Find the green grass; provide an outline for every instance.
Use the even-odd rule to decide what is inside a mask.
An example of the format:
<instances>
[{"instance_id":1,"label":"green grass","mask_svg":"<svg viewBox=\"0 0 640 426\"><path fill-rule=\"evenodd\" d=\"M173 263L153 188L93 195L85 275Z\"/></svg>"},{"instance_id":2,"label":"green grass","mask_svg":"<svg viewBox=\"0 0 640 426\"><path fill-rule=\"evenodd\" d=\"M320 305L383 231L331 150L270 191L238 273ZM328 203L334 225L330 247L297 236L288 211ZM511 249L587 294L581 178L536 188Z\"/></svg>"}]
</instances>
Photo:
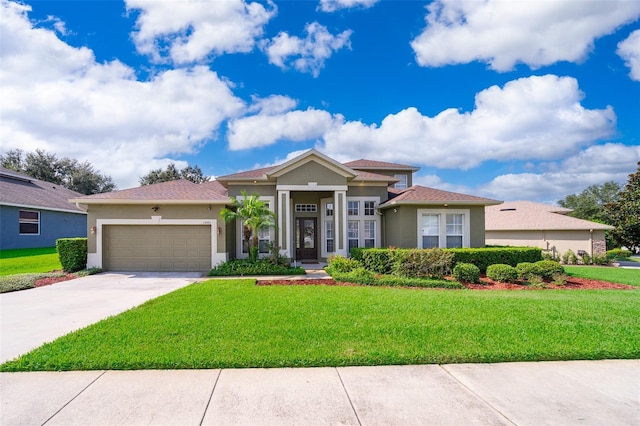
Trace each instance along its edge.
<instances>
[{"instance_id":1,"label":"green grass","mask_svg":"<svg viewBox=\"0 0 640 426\"><path fill-rule=\"evenodd\" d=\"M55 246L48 248L21 249L9 250L0 250L0 276L29 273L37 273L48 272L62 269Z\"/></svg>"},{"instance_id":2,"label":"green grass","mask_svg":"<svg viewBox=\"0 0 640 426\"><path fill-rule=\"evenodd\" d=\"M564 268L567 274L575 277L593 279L631 285L640 286L640 269L628 269L608 267L574 266L565 265Z\"/></svg>"},{"instance_id":3,"label":"green grass","mask_svg":"<svg viewBox=\"0 0 640 426\"><path fill-rule=\"evenodd\" d=\"M0 367L2 371L122 369L155 369L336 366L586 359L636 359L640 357L640 290L577 291L573 290L512 291L418 290L371 287L313 286L255 286L253 280L214 280L189 286L148 302L141 306L58 339Z\"/></svg>"}]
</instances>

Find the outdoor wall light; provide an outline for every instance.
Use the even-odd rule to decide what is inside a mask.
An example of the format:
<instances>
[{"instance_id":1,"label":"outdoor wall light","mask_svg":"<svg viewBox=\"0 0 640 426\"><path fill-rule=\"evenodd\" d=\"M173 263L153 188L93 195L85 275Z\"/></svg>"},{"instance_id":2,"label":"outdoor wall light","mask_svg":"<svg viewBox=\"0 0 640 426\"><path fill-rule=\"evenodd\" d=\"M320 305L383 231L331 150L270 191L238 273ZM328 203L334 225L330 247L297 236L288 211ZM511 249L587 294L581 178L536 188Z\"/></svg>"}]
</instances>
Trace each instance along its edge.
<instances>
[{"instance_id":1,"label":"outdoor wall light","mask_svg":"<svg viewBox=\"0 0 640 426\"><path fill-rule=\"evenodd\" d=\"M218 235L221 235L222 233L222 229L221 227L217 227L217 231Z\"/></svg>"},{"instance_id":2,"label":"outdoor wall light","mask_svg":"<svg viewBox=\"0 0 640 426\"><path fill-rule=\"evenodd\" d=\"M159 210L159 207L157 206L153 206L152 209L155 213L156 212Z\"/></svg>"},{"instance_id":3,"label":"outdoor wall light","mask_svg":"<svg viewBox=\"0 0 640 426\"><path fill-rule=\"evenodd\" d=\"M97 230L97 227L94 225L95 226L91 226L90 231L91 234L96 234Z\"/></svg>"}]
</instances>

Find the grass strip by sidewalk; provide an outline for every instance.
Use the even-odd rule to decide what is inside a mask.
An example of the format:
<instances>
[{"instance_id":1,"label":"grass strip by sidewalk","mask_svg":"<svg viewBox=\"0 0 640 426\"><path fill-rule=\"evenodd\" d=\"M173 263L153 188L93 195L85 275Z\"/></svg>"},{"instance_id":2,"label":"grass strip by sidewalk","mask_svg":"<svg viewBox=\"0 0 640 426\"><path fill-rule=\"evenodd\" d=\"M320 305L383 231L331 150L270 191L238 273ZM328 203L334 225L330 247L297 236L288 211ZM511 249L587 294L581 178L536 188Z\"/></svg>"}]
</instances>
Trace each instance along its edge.
<instances>
[{"instance_id":1,"label":"grass strip by sidewalk","mask_svg":"<svg viewBox=\"0 0 640 426\"><path fill-rule=\"evenodd\" d=\"M565 265L564 268L567 274L575 277L599 280L612 282L631 285L640 286L640 269L628 269L609 267L583 266L575 266Z\"/></svg>"},{"instance_id":2,"label":"grass strip by sidewalk","mask_svg":"<svg viewBox=\"0 0 640 426\"><path fill-rule=\"evenodd\" d=\"M326 286L255 286L253 280L215 280L191 285L56 340L0 367L4 371L121 369L159 369L373 365L624 358L640 358L640 292L632 290L569 291L506 291L416 290L386 288Z\"/></svg>"},{"instance_id":3,"label":"grass strip by sidewalk","mask_svg":"<svg viewBox=\"0 0 640 426\"><path fill-rule=\"evenodd\" d=\"M0 250L0 276L30 273L40 273L49 272L62 269L59 259L57 251L55 247L47 248Z\"/></svg>"}]
</instances>

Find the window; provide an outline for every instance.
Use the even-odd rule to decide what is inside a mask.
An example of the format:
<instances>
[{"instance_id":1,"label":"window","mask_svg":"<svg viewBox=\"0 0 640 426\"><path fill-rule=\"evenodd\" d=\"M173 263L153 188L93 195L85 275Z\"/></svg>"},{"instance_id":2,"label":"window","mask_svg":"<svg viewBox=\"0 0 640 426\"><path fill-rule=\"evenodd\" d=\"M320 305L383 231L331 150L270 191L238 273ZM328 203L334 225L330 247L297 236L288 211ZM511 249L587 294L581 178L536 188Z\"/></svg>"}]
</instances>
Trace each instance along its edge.
<instances>
[{"instance_id":1,"label":"window","mask_svg":"<svg viewBox=\"0 0 640 426\"><path fill-rule=\"evenodd\" d=\"M352 248L359 247L359 221L354 221L350 220L348 223L348 244L349 252Z\"/></svg>"},{"instance_id":2,"label":"window","mask_svg":"<svg viewBox=\"0 0 640 426\"><path fill-rule=\"evenodd\" d=\"M39 235L40 219L40 211L35 211L19 210L19 234L30 235Z\"/></svg>"},{"instance_id":3,"label":"window","mask_svg":"<svg viewBox=\"0 0 640 426\"><path fill-rule=\"evenodd\" d=\"M328 202L326 203L325 214L327 216L334 216L334 209L333 204L332 202Z\"/></svg>"},{"instance_id":4,"label":"window","mask_svg":"<svg viewBox=\"0 0 640 426\"><path fill-rule=\"evenodd\" d=\"M245 225L245 221L239 221L237 238L239 239L237 248L238 252L237 256L241 258L249 253L249 248L252 243L252 237L249 230ZM274 236L272 227L265 227L258 230L258 244L259 254L269 254L269 245L272 241ZM272 202L261 198L267 208L271 209ZM244 233L249 233L249 245L247 245L245 238L246 234Z\"/></svg>"},{"instance_id":5,"label":"window","mask_svg":"<svg viewBox=\"0 0 640 426\"><path fill-rule=\"evenodd\" d=\"M317 204L296 204L295 207L295 211L298 212L317 212Z\"/></svg>"},{"instance_id":6,"label":"window","mask_svg":"<svg viewBox=\"0 0 640 426\"><path fill-rule=\"evenodd\" d=\"M373 216L375 213L375 202L373 201L364 201L364 215L367 216Z\"/></svg>"},{"instance_id":7,"label":"window","mask_svg":"<svg viewBox=\"0 0 640 426\"><path fill-rule=\"evenodd\" d=\"M463 223L464 215L460 214L446 214L446 242L448 248L459 248L463 247L463 243L464 227Z\"/></svg>"},{"instance_id":8,"label":"window","mask_svg":"<svg viewBox=\"0 0 640 426\"><path fill-rule=\"evenodd\" d=\"M440 215L436 214L422 214L422 248L434 248L439 247L440 219Z\"/></svg>"},{"instance_id":9,"label":"window","mask_svg":"<svg viewBox=\"0 0 640 426\"><path fill-rule=\"evenodd\" d=\"M394 177L401 180L399 182L395 183L394 187L397 189L406 189L408 186L408 182L407 175L405 174L395 174Z\"/></svg>"},{"instance_id":10,"label":"window","mask_svg":"<svg viewBox=\"0 0 640 426\"><path fill-rule=\"evenodd\" d=\"M376 222L372 220L364 220L364 247L368 248L375 247L376 227Z\"/></svg>"},{"instance_id":11,"label":"window","mask_svg":"<svg viewBox=\"0 0 640 426\"><path fill-rule=\"evenodd\" d=\"M334 225L333 221L325 221L325 236L326 252L328 253L332 253L335 251L334 246Z\"/></svg>"},{"instance_id":12,"label":"window","mask_svg":"<svg viewBox=\"0 0 640 426\"><path fill-rule=\"evenodd\" d=\"M358 216L359 214L359 201L348 201L348 215L351 216Z\"/></svg>"},{"instance_id":13,"label":"window","mask_svg":"<svg viewBox=\"0 0 640 426\"><path fill-rule=\"evenodd\" d=\"M418 219L420 226L418 237L418 247L423 248L455 248L470 247L470 210L462 209L418 209Z\"/></svg>"}]
</instances>

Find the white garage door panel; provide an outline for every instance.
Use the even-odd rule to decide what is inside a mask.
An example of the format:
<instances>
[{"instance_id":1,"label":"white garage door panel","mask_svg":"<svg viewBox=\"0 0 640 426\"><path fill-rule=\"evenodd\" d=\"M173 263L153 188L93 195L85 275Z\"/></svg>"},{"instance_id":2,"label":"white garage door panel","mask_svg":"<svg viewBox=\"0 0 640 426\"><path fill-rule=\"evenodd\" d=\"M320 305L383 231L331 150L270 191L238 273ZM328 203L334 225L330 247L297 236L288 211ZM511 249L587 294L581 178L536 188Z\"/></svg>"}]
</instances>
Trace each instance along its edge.
<instances>
[{"instance_id":1,"label":"white garage door panel","mask_svg":"<svg viewBox=\"0 0 640 426\"><path fill-rule=\"evenodd\" d=\"M103 263L105 270L124 271L205 271L211 269L211 227L199 225L108 225L103 227L103 239L104 243L103 254L104 258Z\"/></svg>"}]
</instances>

